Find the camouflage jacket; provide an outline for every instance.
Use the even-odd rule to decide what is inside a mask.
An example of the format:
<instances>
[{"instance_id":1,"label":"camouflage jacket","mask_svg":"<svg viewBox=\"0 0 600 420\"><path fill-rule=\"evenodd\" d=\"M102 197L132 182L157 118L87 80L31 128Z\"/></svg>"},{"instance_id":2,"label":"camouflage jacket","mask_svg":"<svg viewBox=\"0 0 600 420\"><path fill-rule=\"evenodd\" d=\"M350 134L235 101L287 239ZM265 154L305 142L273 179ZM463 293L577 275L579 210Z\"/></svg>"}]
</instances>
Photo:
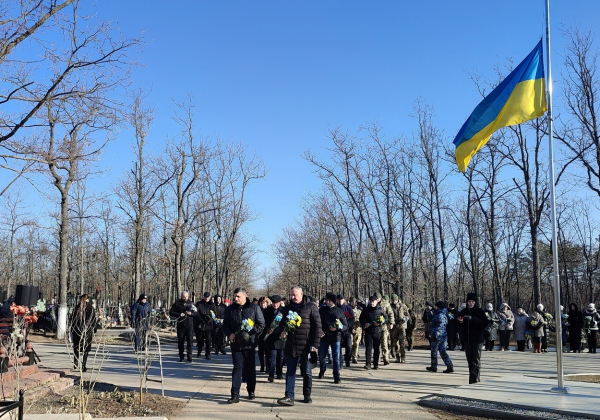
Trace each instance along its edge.
<instances>
[{"instance_id":1,"label":"camouflage jacket","mask_svg":"<svg viewBox=\"0 0 600 420\"><path fill-rule=\"evenodd\" d=\"M396 323L395 322L394 312L390 303L382 300L380 303L380 305L386 315L387 319L387 323L382 326L384 331L385 330L389 330L389 326L390 326Z\"/></svg>"},{"instance_id":2,"label":"camouflage jacket","mask_svg":"<svg viewBox=\"0 0 600 420\"><path fill-rule=\"evenodd\" d=\"M407 324L410 318L409 315L409 309L405 304L400 301L396 303L392 303L391 306L394 314L395 322L395 328L400 328L405 329L407 328Z\"/></svg>"}]
</instances>

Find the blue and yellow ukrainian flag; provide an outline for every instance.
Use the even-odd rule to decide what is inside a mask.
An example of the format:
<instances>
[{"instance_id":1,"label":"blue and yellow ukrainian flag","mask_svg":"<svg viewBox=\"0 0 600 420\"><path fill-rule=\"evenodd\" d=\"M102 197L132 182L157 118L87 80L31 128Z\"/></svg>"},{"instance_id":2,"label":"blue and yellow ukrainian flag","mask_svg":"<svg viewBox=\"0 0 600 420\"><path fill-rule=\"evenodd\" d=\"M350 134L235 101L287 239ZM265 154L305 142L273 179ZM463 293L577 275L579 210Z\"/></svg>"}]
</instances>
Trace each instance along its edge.
<instances>
[{"instance_id":1,"label":"blue and yellow ukrainian flag","mask_svg":"<svg viewBox=\"0 0 600 420\"><path fill-rule=\"evenodd\" d=\"M464 172L472 156L486 144L493 133L503 127L519 124L537 118L547 111L543 59L542 41L540 41L532 52L477 106L460 130L454 140L456 161L460 171Z\"/></svg>"}]
</instances>

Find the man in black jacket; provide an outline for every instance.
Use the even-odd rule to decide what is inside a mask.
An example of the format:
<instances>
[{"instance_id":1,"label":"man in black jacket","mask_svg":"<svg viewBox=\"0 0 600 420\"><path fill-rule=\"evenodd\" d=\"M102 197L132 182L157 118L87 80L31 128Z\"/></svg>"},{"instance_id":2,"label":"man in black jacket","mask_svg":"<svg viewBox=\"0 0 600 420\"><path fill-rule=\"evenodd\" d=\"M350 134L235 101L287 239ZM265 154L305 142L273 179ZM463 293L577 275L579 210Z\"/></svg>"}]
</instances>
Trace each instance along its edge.
<instances>
[{"instance_id":1,"label":"man in black jacket","mask_svg":"<svg viewBox=\"0 0 600 420\"><path fill-rule=\"evenodd\" d=\"M212 315L215 314L215 307L211 300L211 294L205 291L203 300L197 302L196 306L198 311L194 321L194 324L197 341L197 357L201 357L202 348L204 344L206 345L205 356L207 360L211 360L210 353L212 346L213 320Z\"/></svg>"},{"instance_id":2,"label":"man in black jacket","mask_svg":"<svg viewBox=\"0 0 600 420\"><path fill-rule=\"evenodd\" d=\"M299 363L301 374L303 378L304 403L311 403L312 371L309 362L309 353L316 352L319 347L321 331L321 322L318 308L316 304L308 300L299 286L294 286L290 291L291 302L282 310L283 319L278 330L280 337L286 341L285 348L286 363L287 367L285 397L278 400L279 405L294 406L294 395L296 371ZM298 314L302 319L300 326L293 331L285 332L286 316L292 311Z\"/></svg>"},{"instance_id":3,"label":"man in black jacket","mask_svg":"<svg viewBox=\"0 0 600 420\"><path fill-rule=\"evenodd\" d=\"M262 338L265 342L265 348L267 356L267 361L268 381L273 383L276 374L278 379L282 379L283 360L284 356L282 347L276 348L275 346L275 342L278 338L274 330L271 330L271 325L278 315L280 315L282 307L282 298L278 295L274 295L270 298L272 303L269 307L264 310L263 314L265 322L266 335Z\"/></svg>"},{"instance_id":4,"label":"man in black jacket","mask_svg":"<svg viewBox=\"0 0 600 420\"><path fill-rule=\"evenodd\" d=\"M188 300L189 295L187 291L183 291L181 295L180 299L174 303L169 313L169 315L177 320L177 334L180 362L183 362L184 358L184 343L187 343L187 361L192 363L192 352L193 330L194 326L193 319L195 315L196 309Z\"/></svg>"},{"instance_id":5,"label":"man in black jacket","mask_svg":"<svg viewBox=\"0 0 600 420\"><path fill-rule=\"evenodd\" d=\"M333 371L334 383L341 383L340 375L341 345L342 336L348 329L348 325L346 317L343 311L336 306L337 296L333 293L327 293L325 301L325 305L319 308L319 313L321 321L321 327L322 331L319 349L320 370L318 379L322 379L326 370L326 357L330 347L333 360Z\"/></svg>"},{"instance_id":6,"label":"man in black jacket","mask_svg":"<svg viewBox=\"0 0 600 420\"><path fill-rule=\"evenodd\" d=\"M484 341L483 332L488 322L484 310L478 307L476 293L467 293L467 307L461 311L458 321L465 341L465 349L469 370L469 384L480 382L480 365L482 348Z\"/></svg>"},{"instance_id":7,"label":"man in black jacket","mask_svg":"<svg viewBox=\"0 0 600 420\"><path fill-rule=\"evenodd\" d=\"M348 328L342 332L342 336L340 344L340 354L343 349L344 351L344 360L347 367L351 366L350 365L352 352L352 339L351 328L355 321L354 313L353 309L346 301L343 294L339 294L337 297L338 306L344 314L347 322Z\"/></svg>"},{"instance_id":8,"label":"man in black jacket","mask_svg":"<svg viewBox=\"0 0 600 420\"><path fill-rule=\"evenodd\" d=\"M234 290L234 302L226 309L223 327L223 331L231 339L231 350L233 363L232 378L231 397L227 402L230 404L239 403L239 396L242 379L242 370L246 380L249 399L254 401L255 397L256 377L256 364L255 357L256 337L263 331L265 324L262 312L258 306L249 300L245 289L240 287ZM249 320L249 326L245 328L244 321Z\"/></svg>"}]
</instances>

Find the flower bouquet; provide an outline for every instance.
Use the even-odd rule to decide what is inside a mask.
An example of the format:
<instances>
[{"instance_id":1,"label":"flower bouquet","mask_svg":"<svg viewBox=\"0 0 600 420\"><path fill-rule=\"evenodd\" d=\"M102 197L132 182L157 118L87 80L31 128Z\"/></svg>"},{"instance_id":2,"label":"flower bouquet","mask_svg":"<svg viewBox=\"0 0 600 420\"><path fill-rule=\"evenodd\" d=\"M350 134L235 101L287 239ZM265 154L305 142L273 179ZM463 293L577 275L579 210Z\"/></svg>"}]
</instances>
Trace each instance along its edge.
<instances>
[{"instance_id":1,"label":"flower bouquet","mask_svg":"<svg viewBox=\"0 0 600 420\"><path fill-rule=\"evenodd\" d=\"M330 326L330 331L333 327L334 328L339 331L341 331L343 329L343 325L339 319L336 319L334 323Z\"/></svg>"},{"instance_id":2,"label":"flower bouquet","mask_svg":"<svg viewBox=\"0 0 600 420\"><path fill-rule=\"evenodd\" d=\"M243 320L242 321L239 328L235 333L236 339L239 334L240 338L240 341L244 342L248 342L250 338L249 336L249 332L253 329L254 325L254 321L252 319L248 318Z\"/></svg>"},{"instance_id":3,"label":"flower bouquet","mask_svg":"<svg viewBox=\"0 0 600 420\"><path fill-rule=\"evenodd\" d=\"M302 318L297 312L291 311L287 314L285 322L284 332L279 340L276 341L274 347L277 349L284 349L287 338L287 335L291 332L295 331L302 323Z\"/></svg>"},{"instance_id":4,"label":"flower bouquet","mask_svg":"<svg viewBox=\"0 0 600 420\"><path fill-rule=\"evenodd\" d=\"M453 313L449 313L448 316L449 319L452 320L454 319L454 315Z\"/></svg>"},{"instance_id":5,"label":"flower bouquet","mask_svg":"<svg viewBox=\"0 0 600 420\"><path fill-rule=\"evenodd\" d=\"M274 320L272 322L270 326L269 325L269 330L273 331L280 325L282 318L282 314L280 313L278 313ZM269 336L271 333L268 332L264 335L263 340L266 340Z\"/></svg>"},{"instance_id":6,"label":"flower bouquet","mask_svg":"<svg viewBox=\"0 0 600 420\"><path fill-rule=\"evenodd\" d=\"M561 317L562 318L561 321L563 326L567 326L567 327L571 324L568 321L569 315L567 314L562 314Z\"/></svg>"},{"instance_id":7,"label":"flower bouquet","mask_svg":"<svg viewBox=\"0 0 600 420\"><path fill-rule=\"evenodd\" d=\"M553 318L553 316L549 313L544 313L544 317L547 321L551 321Z\"/></svg>"},{"instance_id":8,"label":"flower bouquet","mask_svg":"<svg viewBox=\"0 0 600 420\"><path fill-rule=\"evenodd\" d=\"M216 325L220 325L222 322L222 320L217 318L213 310L210 310L210 315L213 321Z\"/></svg>"}]
</instances>

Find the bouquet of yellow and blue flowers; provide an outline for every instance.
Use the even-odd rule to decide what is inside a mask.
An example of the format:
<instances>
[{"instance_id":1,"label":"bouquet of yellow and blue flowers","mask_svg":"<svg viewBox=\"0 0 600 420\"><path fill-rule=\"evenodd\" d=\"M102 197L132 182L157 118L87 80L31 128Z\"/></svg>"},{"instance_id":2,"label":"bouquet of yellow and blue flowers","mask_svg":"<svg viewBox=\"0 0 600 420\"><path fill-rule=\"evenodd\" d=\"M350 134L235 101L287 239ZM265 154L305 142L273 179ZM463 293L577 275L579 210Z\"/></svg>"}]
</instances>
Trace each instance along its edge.
<instances>
[{"instance_id":1,"label":"bouquet of yellow and blue flowers","mask_svg":"<svg viewBox=\"0 0 600 420\"><path fill-rule=\"evenodd\" d=\"M341 331L343 329L343 325L340 320L341 319L336 319L334 323L330 327L330 331L333 328L339 331Z\"/></svg>"},{"instance_id":2,"label":"bouquet of yellow and blue flowers","mask_svg":"<svg viewBox=\"0 0 600 420\"><path fill-rule=\"evenodd\" d=\"M567 314L562 314L561 316L562 320L561 321L563 326L564 326L568 327L570 324L568 321L569 315Z\"/></svg>"},{"instance_id":3,"label":"bouquet of yellow and blue flowers","mask_svg":"<svg viewBox=\"0 0 600 420\"><path fill-rule=\"evenodd\" d=\"M287 315L286 319L286 323L284 329L286 333L289 333L294 331L300 326L302 322L302 318L301 317L297 312L291 311Z\"/></svg>"},{"instance_id":4,"label":"bouquet of yellow and blue flowers","mask_svg":"<svg viewBox=\"0 0 600 420\"><path fill-rule=\"evenodd\" d=\"M236 331L235 335L237 339L238 333L240 336L240 341L244 342L248 342L249 340L249 332L253 329L254 325L254 321L252 319L248 318L241 321L240 328Z\"/></svg>"},{"instance_id":5,"label":"bouquet of yellow and blue flowers","mask_svg":"<svg viewBox=\"0 0 600 420\"><path fill-rule=\"evenodd\" d=\"M213 321L216 325L220 325L222 322L222 320L217 318L213 310L210 310L210 314Z\"/></svg>"},{"instance_id":6,"label":"bouquet of yellow and blue flowers","mask_svg":"<svg viewBox=\"0 0 600 420\"><path fill-rule=\"evenodd\" d=\"M273 331L279 326L282 319L282 314L280 313L278 313L274 320L272 322L269 328L269 330ZM268 332L264 335L263 340L266 340L271 333Z\"/></svg>"}]
</instances>

